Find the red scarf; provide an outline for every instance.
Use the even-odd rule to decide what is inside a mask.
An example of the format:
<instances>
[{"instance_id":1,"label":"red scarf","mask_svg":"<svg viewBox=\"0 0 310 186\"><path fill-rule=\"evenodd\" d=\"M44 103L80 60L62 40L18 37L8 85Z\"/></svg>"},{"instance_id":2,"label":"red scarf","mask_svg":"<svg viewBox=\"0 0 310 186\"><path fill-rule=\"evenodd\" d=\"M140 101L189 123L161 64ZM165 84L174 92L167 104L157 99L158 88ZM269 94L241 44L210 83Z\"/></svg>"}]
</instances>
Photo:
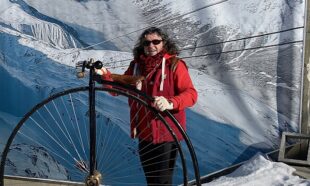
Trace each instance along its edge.
<instances>
[{"instance_id":1,"label":"red scarf","mask_svg":"<svg viewBox=\"0 0 310 186\"><path fill-rule=\"evenodd\" d=\"M141 75L146 76L158 65L162 62L163 57L166 52L164 51L162 51L157 54L153 56L149 56L141 55L139 61L141 73Z\"/></svg>"}]
</instances>

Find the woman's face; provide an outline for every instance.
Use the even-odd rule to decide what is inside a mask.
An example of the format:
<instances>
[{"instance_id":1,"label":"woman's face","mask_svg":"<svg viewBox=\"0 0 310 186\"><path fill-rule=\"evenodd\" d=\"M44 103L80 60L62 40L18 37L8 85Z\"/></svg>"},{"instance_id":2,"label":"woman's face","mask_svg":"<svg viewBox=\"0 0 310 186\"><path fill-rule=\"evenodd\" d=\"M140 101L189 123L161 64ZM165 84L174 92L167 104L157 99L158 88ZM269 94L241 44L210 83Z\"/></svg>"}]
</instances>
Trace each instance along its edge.
<instances>
[{"instance_id":1,"label":"woman's face","mask_svg":"<svg viewBox=\"0 0 310 186\"><path fill-rule=\"evenodd\" d=\"M144 41L143 43L144 51L145 55L149 56L153 56L157 54L163 50L164 42L161 37L157 33L153 33L151 34L145 35Z\"/></svg>"}]
</instances>

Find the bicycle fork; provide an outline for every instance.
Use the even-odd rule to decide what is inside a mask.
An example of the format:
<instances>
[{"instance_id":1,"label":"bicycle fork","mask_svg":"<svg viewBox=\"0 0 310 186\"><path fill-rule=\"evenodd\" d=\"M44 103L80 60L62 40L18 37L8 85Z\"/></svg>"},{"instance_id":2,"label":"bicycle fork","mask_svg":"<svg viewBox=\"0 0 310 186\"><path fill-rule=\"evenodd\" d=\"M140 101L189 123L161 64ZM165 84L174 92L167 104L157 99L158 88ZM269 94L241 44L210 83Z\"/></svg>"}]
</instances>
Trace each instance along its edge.
<instances>
[{"instance_id":1,"label":"bicycle fork","mask_svg":"<svg viewBox=\"0 0 310 186\"><path fill-rule=\"evenodd\" d=\"M99 69L102 67L102 63L99 61L94 62L94 61L95 60L91 59L87 62L83 62L82 72L79 73L84 73L84 69L87 68L90 70L89 73L89 124L90 144L90 167L89 174L86 179L85 181L85 185L88 186L99 186L101 182L102 176L100 172L96 170L97 166L96 165L96 120L95 99L95 82L94 78L95 68Z\"/></svg>"}]
</instances>

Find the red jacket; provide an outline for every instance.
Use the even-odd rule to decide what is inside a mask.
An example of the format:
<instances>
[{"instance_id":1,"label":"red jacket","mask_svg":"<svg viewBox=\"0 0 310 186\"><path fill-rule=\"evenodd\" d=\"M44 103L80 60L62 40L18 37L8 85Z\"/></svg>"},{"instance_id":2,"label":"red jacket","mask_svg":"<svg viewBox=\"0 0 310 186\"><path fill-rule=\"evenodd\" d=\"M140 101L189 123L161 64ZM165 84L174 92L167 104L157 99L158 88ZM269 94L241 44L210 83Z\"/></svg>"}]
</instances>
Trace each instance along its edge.
<instances>
[{"instance_id":1,"label":"red jacket","mask_svg":"<svg viewBox=\"0 0 310 186\"><path fill-rule=\"evenodd\" d=\"M164 57L165 59L164 71L165 77L162 79L163 62L157 67L147 79L143 81L141 90L152 96L163 96L173 103L173 110L170 111L179 122L185 131L186 129L186 117L185 108L193 106L197 100L197 92L194 87L190 78L187 67L184 61L180 60L176 65L174 71L172 68L172 61L171 63L172 56L166 54ZM129 100L130 112L131 136L147 141L151 141L155 144L165 142L175 141L171 135L162 122L143 106L142 107L137 103L135 101ZM138 75L135 69L139 68L139 63L133 60L125 73L127 75ZM170 119L162 113L165 119L177 136L178 140L183 140L182 136ZM163 80L163 86L161 91L160 85Z\"/></svg>"}]
</instances>

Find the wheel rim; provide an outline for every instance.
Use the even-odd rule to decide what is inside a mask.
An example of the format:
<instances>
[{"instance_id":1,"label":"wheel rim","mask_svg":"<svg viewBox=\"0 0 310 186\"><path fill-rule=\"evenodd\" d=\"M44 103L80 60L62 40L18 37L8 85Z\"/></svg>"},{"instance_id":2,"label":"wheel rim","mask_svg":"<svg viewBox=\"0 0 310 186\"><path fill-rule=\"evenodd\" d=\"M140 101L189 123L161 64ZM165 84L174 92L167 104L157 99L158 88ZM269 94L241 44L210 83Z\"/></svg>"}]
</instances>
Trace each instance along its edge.
<instances>
[{"instance_id":1,"label":"wheel rim","mask_svg":"<svg viewBox=\"0 0 310 186\"><path fill-rule=\"evenodd\" d=\"M1 185L3 185L4 172L5 168L5 162L9 158L8 154L14 155L14 150L17 151L22 148L26 148L21 146L17 146L20 134L25 137L20 141L29 141L41 148L42 154L49 152L49 155L54 158L60 174L65 178L76 181L84 181L87 177L87 162L89 162L87 155L89 150L86 146L88 143L89 137L87 133L81 133L85 128L79 128L74 122L78 123L83 121L84 125L80 125L80 127L85 127L87 132L85 117L79 117L87 114L87 109L86 104L88 87L82 87L65 91L54 95L35 106L31 111L27 113L17 125L10 136L2 156L0 173L1 179ZM106 171L100 167L105 164L108 170L108 165L103 161L112 162L111 158L114 158L111 152L115 151L116 146L114 142L120 140L113 137L101 140L97 144L97 153L100 154L100 146L105 145L105 150L108 150L108 140L113 141L106 159L105 160L98 158L96 166L101 174L102 178L104 184L109 184L109 177ZM153 113L158 114L159 118L164 119L156 110L151 108L148 104L136 96L137 92L133 91L128 91L125 86L125 91L109 88L96 88L96 92L100 92L99 98L104 98L103 94L109 96L107 92L115 92L125 97L137 100ZM136 148L138 142L131 140L127 133L127 138L123 137L123 141L132 142L126 146L127 150L121 153L125 158L127 152L132 153L137 153ZM97 136L102 137L104 132L108 133L110 136L117 131L124 131L124 126L120 125L108 128L110 132L105 131L100 127L104 125L99 125ZM187 176L182 149L178 142L176 141L181 158L182 163L183 183L185 186L187 182ZM107 111L98 109L97 117L107 121L102 123L106 124L110 122ZM41 136L36 133L37 137L29 136L34 128L41 129ZM47 117L54 121L54 128L46 124ZM71 105L71 107L59 107L55 106L57 103ZM32 163L40 161L40 157L32 156ZM136 168L141 176L144 177L141 165ZM71 163L66 161L63 154L65 154L71 159ZM24 170L30 177L34 172ZM123 185L119 181L113 183L110 185ZM139 165L139 156L133 162ZM126 184L130 183L130 178L126 177ZM38 151L38 149L31 145L27 148L32 148ZM140 183L132 182L137 185L146 183L142 181ZM134 182L138 178L131 175ZM68 128L68 123L72 123L71 128ZM74 117L63 118L65 115ZM44 141L47 137L51 141ZM47 176L45 174L41 174L41 177ZM115 99L119 101L125 101L121 99ZM55 111L49 110L54 107ZM72 133L68 132L71 130L75 132ZM114 176L110 176L116 178L114 170ZM137 93L143 97L143 94ZM40 177L37 174L33 176ZM79 110L73 109L78 107ZM114 162L119 159L115 158ZM76 97L75 93L79 93ZM46 149L42 149L43 145ZM32 123L25 125L25 123ZM99 99L98 103L101 104ZM61 164L59 166L57 162ZM62 164L64 168L60 166ZM45 110L44 112L40 110ZM61 151L64 153L59 153Z\"/></svg>"}]
</instances>

